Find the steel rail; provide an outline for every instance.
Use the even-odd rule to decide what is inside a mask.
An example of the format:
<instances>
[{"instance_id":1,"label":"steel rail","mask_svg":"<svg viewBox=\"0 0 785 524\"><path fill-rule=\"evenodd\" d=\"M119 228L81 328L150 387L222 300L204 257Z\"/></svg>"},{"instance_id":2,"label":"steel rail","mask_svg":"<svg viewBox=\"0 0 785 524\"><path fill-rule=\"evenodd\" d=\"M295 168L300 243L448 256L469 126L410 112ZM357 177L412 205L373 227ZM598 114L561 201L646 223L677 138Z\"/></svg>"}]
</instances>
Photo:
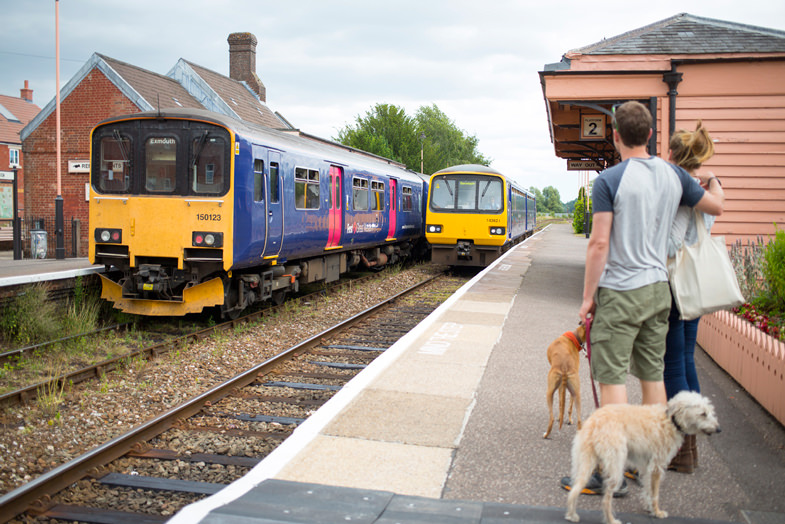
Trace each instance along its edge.
<instances>
[{"instance_id":1,"label":"steel rail","mask_svg":"<svg viewBox=\"0 0 785 524\"><path fill-rule=\"evenodd\" d=\"M93 470L98 471L103 466L123 456L132 450L137 443L147 441L171 428L178 420L185 419L197 413L208 403L216 402L236 389L243 387L251 383L260 375L264 375L281 363L299 354L321 344L323 338L332 336L352 326L403 296L435 280L439 274L422 281L326 330L321 332L188 401L121 435L9 492L0 498L0 517L3 523L28 510L42 509L49 497L89 474Z\"/></svg>"}]
</instances>

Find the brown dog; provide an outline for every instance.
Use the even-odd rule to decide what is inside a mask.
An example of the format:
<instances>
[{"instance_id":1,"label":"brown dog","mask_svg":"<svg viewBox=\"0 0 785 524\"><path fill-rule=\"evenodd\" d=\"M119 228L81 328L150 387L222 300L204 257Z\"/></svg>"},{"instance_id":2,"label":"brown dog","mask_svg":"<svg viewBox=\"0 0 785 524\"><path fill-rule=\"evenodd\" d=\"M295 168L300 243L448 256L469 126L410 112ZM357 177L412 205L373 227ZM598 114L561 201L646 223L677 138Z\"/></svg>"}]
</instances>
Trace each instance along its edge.
<instances>
[{"instance_id":1,"label":"brown dog","mask_svg":"<svg viewBox=\"0 0 785 524\"><path fill-rule=\"evenodd\" d=\"M566 332L551 343L547 350L547 357L551 367L547 377L547 387L546 400L549 411L549 424L542 438L548 438L551 432L554 421L553 406L553 395L556 389L559 388L559 429L563 426L566 390L570 392L569 418L568 423L572 424L573 418L573 404L576 409L577 429L581 429L580 381L579 372L579 352L585 340L585 327L581 325L572 332Z\"/></svg>"}]
</instances>

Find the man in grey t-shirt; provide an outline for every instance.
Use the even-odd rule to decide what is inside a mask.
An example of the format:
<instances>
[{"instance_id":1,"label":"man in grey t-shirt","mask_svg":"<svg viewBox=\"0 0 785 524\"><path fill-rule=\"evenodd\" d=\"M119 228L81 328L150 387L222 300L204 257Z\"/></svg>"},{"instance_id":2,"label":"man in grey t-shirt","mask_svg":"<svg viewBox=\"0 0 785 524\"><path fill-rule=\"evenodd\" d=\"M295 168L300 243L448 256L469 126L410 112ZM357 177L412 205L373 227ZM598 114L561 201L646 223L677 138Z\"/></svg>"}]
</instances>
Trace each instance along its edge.
<instances>
[{"instance_id":1,"label":"man in grey t-shirt","mask_svg":"<svg viewBox=\"0 0 785 524\"><path fill-rule=\"evenodd\" d=\"M718 181L707 175L700 177L705 190L681 168L649 155L646 146L652 134L652 118L647 108L638 102L626 102L614 110L613 140L623 162L604 170L595 181L592 194L593 226L587 250L583 298L579 314L582 322L591 314L592 321L590 333L592 375L600 384L600 404L627 403L626 380L628 370L640 380L643 404L667 403L663 379L664 361L671 297L666 266L668 236L679 204L694 207L710 215L721 215L724 203L724 195ZM600 495L603 490L603 479L596 472L581 492ZM572 483L570 477L563 477L560 486L570 491ZM614 494L618 496L626 494L626 482Z\"/></svg>"},{"instance_id":2,"label":"man in grey t-shirt","mask_svg":"<svg viewBox=\"0 0 785 524\"><path fill-rule=\"evenodd\" d=\"M626 102L614 111L613 140L623 162L603 171L593 185L593 228L587 250L583 301L579 314L582 321L591 313L592 372L600 387L602 405L628 402L625 384L627 370L641 380L643 404L666 403L663 375L663 360L671 300L666 267L668 234L678 206L682 203L712 215L721 215L724 203L724 194L717 180L701 180L710 188L706 192L686 171L648 154L646 146L652 133L649 109L637 102Z\"/></svg>"}]
</instances>

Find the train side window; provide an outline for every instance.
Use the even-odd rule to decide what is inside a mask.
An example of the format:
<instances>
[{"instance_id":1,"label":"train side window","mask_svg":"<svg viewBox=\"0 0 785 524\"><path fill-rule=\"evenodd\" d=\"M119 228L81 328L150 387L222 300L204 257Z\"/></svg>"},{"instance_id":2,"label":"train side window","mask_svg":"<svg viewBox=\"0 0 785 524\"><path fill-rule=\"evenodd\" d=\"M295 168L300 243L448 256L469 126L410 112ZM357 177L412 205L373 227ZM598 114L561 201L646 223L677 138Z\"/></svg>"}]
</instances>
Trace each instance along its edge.
<instances>
[{"instance_id":1,"label":"train side window","mask_svg":"<svg viewBox=\"0 0 785 524\"><path fill-rule=\"evenodd\" d=\"M132 154L132 142L128 137L117 135L104 137L100 140L100 158L98 164L97 180L93 183L100 192L128 192L130 185L130 169Z\"/></svg>"},{"instance_id":2,"label":"train side window","mask_svg":"<svg viewBox=\"0 0 785 524\"><path fill-rule=\"evenodd\" d=\"M264 161L259 159L254 159L254 202L260 202L264 201L264 188L263 184L264 180Z\"/></svg>"},{"instance_id":3,"label":"train side window","mask_svg":"<svg viewBox=\"0 0 785 524\"><path fill-rule=\"evenodd\" d=\"M412 211L413 207L413 199L412 188L408 186L402 186L402 196L401 211Z\"/></svg>"},{"instance_id":4,"label":"train side window","mask_svg":"<svg viewBox=\"0 0 785 524\"><path fill-rule=\"evenodd\" d=\"M353 178L353 210L360 211L367 211L369 207L369 199L368 180L361 178Z\"/></svg>"},{"instance_id":5,"label":"train side window","mask_svg":"<svg viewBox=\"0 0 785 524\"><path fill-rule=\"evenodd\" d=\"M275 162L270 162L270 203L278 203L280 199L279 194L279 164Z\"/></svg>"},{"instance_id":6,"label":"train side window","mask_svg":"<svg viewBox=\"0 0 785 524\"><path fill-rule=\"evenodd\" d=\"M203 194L219 194L223 192L224 186L224 177L226 146L223 137L210 136L206 131L201 135L193 140L190 167L193 192Z\"/></svg>"},{"instance_id":7,"label":"train side window","mask_svg":"<svg viewBox=\"0 0 785 524\"><path fill-rule=\"evenodd\" d=\"M319 181L320 179L318 170L309 169L297 167L295 170L295 209L319 209L320 205L320 186Z\"/></svg>"},{"instance_id":8,"label":"train side window","mask_svg":"<svg viewBox=\"0 0 785 524\"><path fill-rule=\"evenodd\" d=\"M384 210L384 194L385 186L383 182L375 181L371 181L372 198L371 199L371 210Z\"/></svg>"},{"instance_id":9,"label":"train side window","mask_svg":"<svg viewBox=\"0 0 785 524\"><path fill-rule=\"evenodd\" d=\"M177 156L177 139L170 136L155 136L145 139L145 191L156 193L173 193L176 188Z\"/></svg>"}]
</instances>

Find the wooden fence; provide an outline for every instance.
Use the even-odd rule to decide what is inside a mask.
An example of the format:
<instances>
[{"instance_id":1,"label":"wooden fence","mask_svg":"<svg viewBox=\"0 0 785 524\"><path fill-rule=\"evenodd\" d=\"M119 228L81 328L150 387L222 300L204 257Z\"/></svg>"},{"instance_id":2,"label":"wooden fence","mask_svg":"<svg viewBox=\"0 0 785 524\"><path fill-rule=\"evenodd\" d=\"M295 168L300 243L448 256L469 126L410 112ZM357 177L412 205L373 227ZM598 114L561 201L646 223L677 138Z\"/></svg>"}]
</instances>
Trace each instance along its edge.
<instances>
[{"instance_id":1,"label":"wooden fence","mask_svg":"<svg viewBox=\"0 0 785 524\"><path fill-rule=\"evenodd\" d=\"M778 340L762 332L749 322L730 312L724 311L702 316L698 332L698 344L727 372L769 412L782 424L785 425L785 343Z\"/></svg>"}]
</instances>

